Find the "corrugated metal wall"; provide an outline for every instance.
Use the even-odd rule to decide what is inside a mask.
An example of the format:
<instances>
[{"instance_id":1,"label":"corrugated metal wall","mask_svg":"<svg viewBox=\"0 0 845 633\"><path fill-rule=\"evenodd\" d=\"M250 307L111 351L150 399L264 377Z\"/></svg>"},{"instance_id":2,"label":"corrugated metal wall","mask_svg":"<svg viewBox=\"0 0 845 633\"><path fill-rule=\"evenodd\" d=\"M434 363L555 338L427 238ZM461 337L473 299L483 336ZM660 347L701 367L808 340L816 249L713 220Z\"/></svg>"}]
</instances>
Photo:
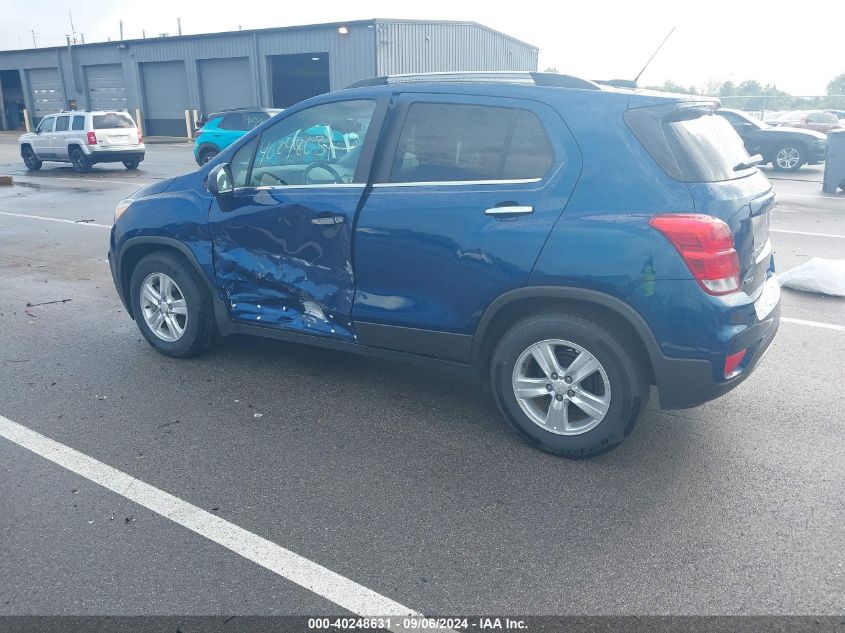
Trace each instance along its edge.
<instances>
[{"instance_id":1,"label":"corrugated metal wall","mask_svg":"<svg viewBox=\"0 0 845 633\"><path fill-rule=\"evenodd\" d=\"M330 89L335 90L374 75L413 72L463 70L537 70L537 48L477 24L469 23L428 23L383 20L346 22L347 34L338 33L338 24L101 43L58 48L0 52L0 70L16 70L20 73L27 107L31 113L35 110L32 89L27 78L27 69L56 68L62 92L54 104L56 108L69 107L74 100L78 108L92 109L91 94L86 87L87 67L116 64L122 67L127 107L131 113L145 107L140 70L141 64L153 62L182 61L187 73L182 88L186 92L188 108L202 111L198 65L204 60L248 57L251 89L250 102L265 107L272 107L272 90L269 57L275 55L311 53L329 53Z\"/></svg>"},{"instance_id":2,"label":"corrugated metal wall","mask_svg":"<svg viewBox=\"0 0 845 633\"><path fill-rule=\"evenodd\" d=\"M378 61L378 75L426 72L478 70L516 70L537 71L538 48L475 23L425 23L405 21L376 20Z\"/></svg>"}]
</instances>

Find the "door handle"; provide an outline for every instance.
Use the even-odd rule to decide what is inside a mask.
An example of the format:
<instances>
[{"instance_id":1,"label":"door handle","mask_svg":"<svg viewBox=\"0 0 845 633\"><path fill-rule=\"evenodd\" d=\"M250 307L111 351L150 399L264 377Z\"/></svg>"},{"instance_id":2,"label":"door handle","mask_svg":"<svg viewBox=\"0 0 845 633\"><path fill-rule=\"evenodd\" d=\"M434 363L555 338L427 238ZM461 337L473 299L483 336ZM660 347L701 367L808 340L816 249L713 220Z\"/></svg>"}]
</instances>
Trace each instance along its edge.
<instances>
[{"instance_id":1,"label":"door handle","mask_svg":"<svg viewBox=\"0 0 845 633\"><path fill-rule=\"evenodd\" d=\"M335 225L343 223L345 220L345 216L330 216L328 217L318 217L311 220L311 223L317 225Z\"/></svg>"},{"instance_id":2,"label":"door handle","mask_svg":"<svg viewBox=\"0 0 845 633\"><path fill-rule=\"evenodd\" d=\"M534 210L532 206L527 206L513 205L511 206L498 206L486 209L484 214L493 216L500 215L518 215L531 214Z\"/></svg>"}]
</instances>

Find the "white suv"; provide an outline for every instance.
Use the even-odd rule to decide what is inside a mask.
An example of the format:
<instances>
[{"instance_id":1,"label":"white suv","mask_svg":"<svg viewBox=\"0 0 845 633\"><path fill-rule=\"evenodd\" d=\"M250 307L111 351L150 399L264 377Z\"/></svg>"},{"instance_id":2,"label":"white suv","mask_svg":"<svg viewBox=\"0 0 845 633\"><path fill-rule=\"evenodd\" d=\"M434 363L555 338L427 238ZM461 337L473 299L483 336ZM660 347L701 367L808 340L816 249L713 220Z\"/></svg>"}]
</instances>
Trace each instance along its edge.
<instances>
[{"instance_id":1,"label":"white suv","mask_svg":"<svg viewBox=\"0 0 845 633\"><path fill-rule=\"evenodd\" d=\"M141 134L132 118L127 113L101 111L87 112L71 111L47 116L42 119L35 131L21 135L19 139L21 155L27 168L31 170L40 170L43 161L70 162L78 173L88 172L95 163L122 162L127 169L134 170L144 160L145 150Z\"/></svg>"}]
</instances>

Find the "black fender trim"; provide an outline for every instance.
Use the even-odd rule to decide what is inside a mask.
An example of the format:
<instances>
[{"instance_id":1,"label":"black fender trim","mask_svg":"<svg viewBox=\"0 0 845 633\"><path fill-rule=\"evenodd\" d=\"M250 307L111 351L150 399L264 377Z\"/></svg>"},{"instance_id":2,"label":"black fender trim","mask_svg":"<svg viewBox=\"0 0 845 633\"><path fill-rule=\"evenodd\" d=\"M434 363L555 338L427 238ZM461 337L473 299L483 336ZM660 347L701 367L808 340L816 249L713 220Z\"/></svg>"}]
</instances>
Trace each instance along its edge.
<instances>
[{"instance_id":1,"label":"black fender trim","mask_svg":"<svg viewBox=\"0 0 845 633\"><path fill-rule=\"evenodd\" d=\"M506 292L498 297L487 307L480 320L474 337L471 357L473 363L478 363L481 359L482 346L488 328L500 310L513 303L531 299L551 299L574 300L603 307L615 312L631 326L639 337L653 366L663 357L653 333L642 317L632 308L622 300L602 292L582 288L563 286L529 286Z\"/></svg>"},{"instance_id":2,"label":"black fender trim","mask_svg":"<svg viewBox=\"0 0 845 633\"><path fill-rule=\"evenodd\" d=\"M121 299L128 313L134 318L131 311L131 303L128 296L129 289L123 286L123 267L125 257L128 251L137 246L152 245L158 245L174 248L184 255L202 280L211 295L215 300L215 313L217 317L217 302L226 309L217 297L214 289L199 264L194 254L186 244L174 238L158 236L143 236L128 239L124 242L114 263L113 275L114 281Z\"/></svg>"}]
</instances>

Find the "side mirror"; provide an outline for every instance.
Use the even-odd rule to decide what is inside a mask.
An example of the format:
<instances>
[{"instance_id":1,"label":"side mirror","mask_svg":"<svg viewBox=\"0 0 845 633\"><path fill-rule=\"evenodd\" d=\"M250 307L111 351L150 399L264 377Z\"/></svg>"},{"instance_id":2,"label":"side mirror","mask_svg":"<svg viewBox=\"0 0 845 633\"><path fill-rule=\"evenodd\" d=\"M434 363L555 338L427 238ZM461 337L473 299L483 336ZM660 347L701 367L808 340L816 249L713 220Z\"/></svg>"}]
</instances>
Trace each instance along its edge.
<instances>
[{"instance_id":1,"label":"side mirror","mask_svg":"<svg viewBox=\"0 0 845 633\"><path fill-rule=\"evenodd\" d=\"M222 164L213 168L209 173L207 179L207 187L209 191L217 197L231 195L234 189L234 184L230 166L227 164Z\"/></svg>"}]
</instances>

